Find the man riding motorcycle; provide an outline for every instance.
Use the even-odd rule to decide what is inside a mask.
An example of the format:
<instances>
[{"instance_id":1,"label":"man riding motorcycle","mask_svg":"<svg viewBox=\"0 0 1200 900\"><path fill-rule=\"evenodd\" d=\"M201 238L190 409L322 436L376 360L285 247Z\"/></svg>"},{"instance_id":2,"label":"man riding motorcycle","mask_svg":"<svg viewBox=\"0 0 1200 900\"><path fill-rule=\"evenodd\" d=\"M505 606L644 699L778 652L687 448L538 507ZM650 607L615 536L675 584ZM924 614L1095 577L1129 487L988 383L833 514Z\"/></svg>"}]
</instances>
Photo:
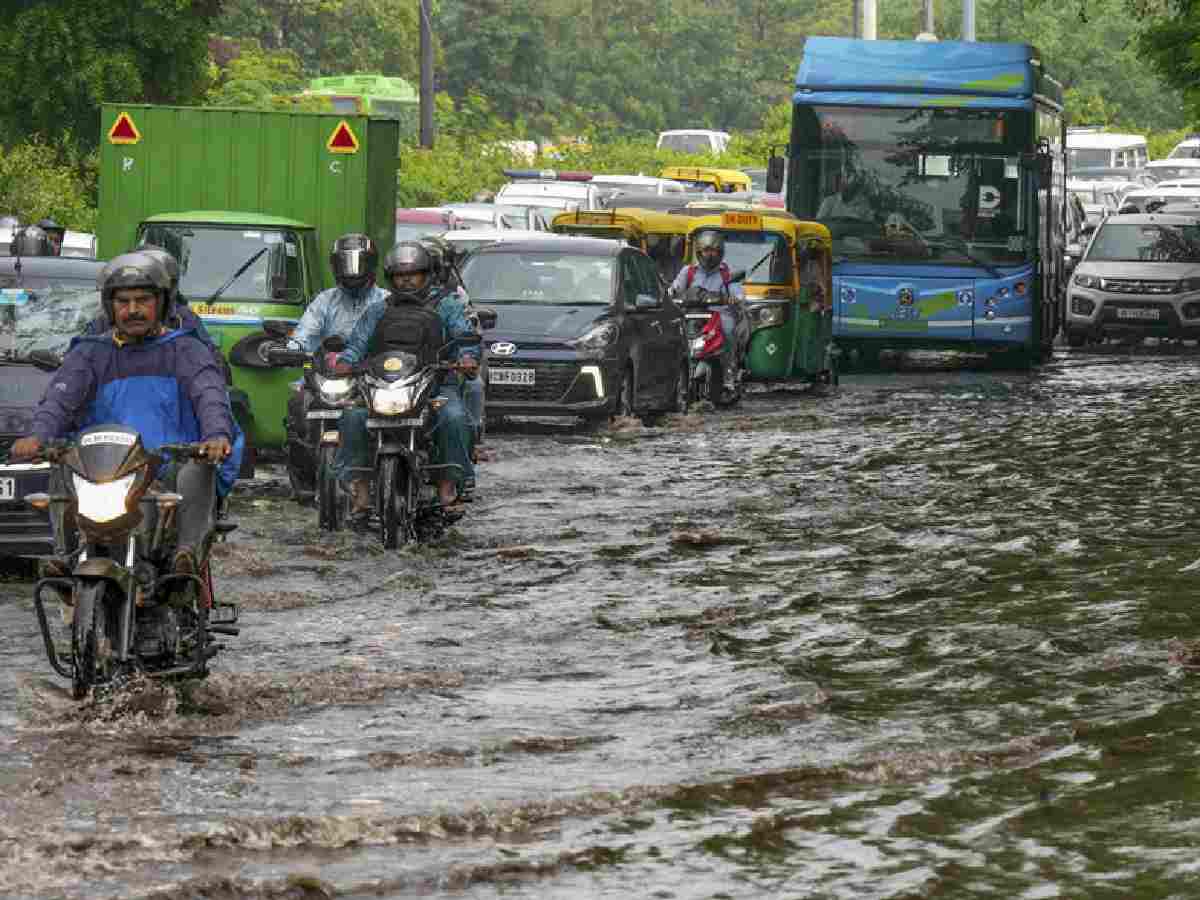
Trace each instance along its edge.
<instances>
[{"instance_id":1,"label":"man riding motorcycle","mask_svg":"<svg viewBox=\"0 0 1200 900\"><path fill-rule=\"evenodd\" d=\"M368 307L384 305L389 292L373 284L379 255L375 243L369 236L359 233L348 233L335 240L331 248L330 262L337 286L319 293L307 307L287 344L288 349L315 353L326 338L338 336L346 340ZM288 428L289 468L294 478L311 491L315 489L315 456L305 449L306 421L306 399L299 380L288 401ZM370 507L369 485L359 485L353 499L355 507Z\"/></svg>"},{"instance_id":2,"label":"man riding motorcycle","mask_svg":"<svg viewBox=\"0 0 1200 900\"><path fill-rule=\"evenodd\" d=\"M350 336L345 351L329 362L341 367L351 366L372 355L392 349L409 349L408 343L427 344L432 338L418 339L430 312L434 312L441 323L440 346L457 339L477 337L477 331L463 315L463 303L443 286L435 286L432 279L433 261L428 251L418 242L400 242L386 255L384 269L392 292L385 305L370 307L362 316ZM462 479L447 479L438 482L439 498L446 514L454 519L463 513L457 502L461 481L475 477L471 460L476 432L464 405L461 386L453 377L444 384L438 396L447 401L435 415L432 436L438 462L461 466ZM369 486L364 479L350 477L347 470L369 466L365 409L345 410L340 421L341 448L345 453L345 472L356 498L361 490L369 499ZM478 346L457 346L451 354L465 372L478 372ZM355 507L360 516L369 510L369 501Z\"/></svg>"},{"instance_id":3,"label":"man riding motorcycle","mask_svg":"<svg viewBox=\"0 0 1200 900\"><path fill-rule=\"evenodd\" d=\"M692 288L721 296L722 304L717 309L722 321L722 326L734 351L731 356L740 366L749 340L749 327L739 328L739 320L745 319L733 308L745 299L744 289L740 283L732 281L732 273L724 261L725 249L725 238L718 230L700 231L695 240L695 254L698 262L685 267L679 271L670 288L671 296L683 298ZM737 376L736 365L725 366L725 387L732 389Z\"/></svg>"},{"instance_id":4,"label":"man riding motorcycle","mask_svg":"<svg viewBox=\"0 0 1200 900\"><path fill-rule=\"evenodd\" d=\"M223 376L209 347L189 327L173 328L166 323L171 281L160 263L140 252L113 258L101 290L102 305L114 328L103 334L76 337L35 411L32 434L15 441L10 452L14 460L39 456L46 444L94 425L118 423L137 430L151 453L163 444L199 442L205 462L191 462L159 472L162 484L184 496L178 517L178 544L172 567L178 574L197 574L202 569L213 538L216 500L230 491L239 469L244 439L232 415Z\"/></svg>"}]
</instances>

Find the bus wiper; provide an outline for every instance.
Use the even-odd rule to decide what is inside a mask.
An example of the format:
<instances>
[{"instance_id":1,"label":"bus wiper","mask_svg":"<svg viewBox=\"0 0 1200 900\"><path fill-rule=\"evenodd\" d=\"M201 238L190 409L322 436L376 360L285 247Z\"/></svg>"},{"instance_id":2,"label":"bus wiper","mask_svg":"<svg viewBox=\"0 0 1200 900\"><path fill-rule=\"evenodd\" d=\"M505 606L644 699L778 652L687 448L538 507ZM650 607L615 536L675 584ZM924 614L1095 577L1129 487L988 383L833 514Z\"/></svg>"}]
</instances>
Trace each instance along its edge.
<instances>
[{"instance_id":1,"label":"bus wiper","mask_svg":"<svg viewBox=\"0 0 1200 900\"><path fill-rule=\"evenodd\" d=\"M212 304L255 262L264 254L268 251L268 247L264 246L243 263L229 278L225 283L221 285L213 295L208 299L207 303Z\"/></svg>"},{"instance_id":2,"label":"bus wiper","mask_svg":"<svg viewBox=\"0 0 1200 900\"><path fill-rule=\"evenodd\" d=\"M773 246L770 251L750 268L746 273L746 280L748 280L750 275L754 273L763 263L774 259L778 248Z\"/></svg>"},{"instance_id":3,"label":"bus wiper","mask_svg":"<svg viewBox=\"0 0 1200 900\"><path fill-rule=\"evenodd\" d=\"M972 253L968 243L964 239L951 236L945 236L942 241L952 241L957 242L958 247L967 259L984 269L995 278L1002 278L1005 276L994 265L979 258Z\"/></svg>"}]
</instances>

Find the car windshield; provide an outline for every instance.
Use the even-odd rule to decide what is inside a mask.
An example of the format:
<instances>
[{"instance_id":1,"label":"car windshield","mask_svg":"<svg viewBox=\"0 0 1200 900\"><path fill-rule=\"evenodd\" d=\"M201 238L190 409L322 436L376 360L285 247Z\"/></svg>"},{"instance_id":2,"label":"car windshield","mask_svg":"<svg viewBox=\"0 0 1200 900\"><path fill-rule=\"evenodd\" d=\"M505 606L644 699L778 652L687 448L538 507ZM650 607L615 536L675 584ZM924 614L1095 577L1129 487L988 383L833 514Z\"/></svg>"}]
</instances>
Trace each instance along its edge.
<instances>
[{"instance_id":1,"label":"car windshield","mask_svg":"<svg viewBox=\"0 0 1200 900\"><path fill-rule=\"evenodd\" d=\"M669 134L662 137L659 149L667 149L684 153L697 154L710 153L713 149L712 143L708 135L700 134Z\"/></svg>"},{"instance_id":2,"label":"car windshield","mask_svg":"<svg viewBox=\"0 0 1200 900\"><path fill-rule=\"evenodd\" d=\"M1177 146L1168 154L1168 158L1200 158L1200 142L1189 142Z\"/></svg>"},{"instance_id":3,"label":"car windshield","mask_svg":"<svg viewBox=\"0 0 1200 900\"><path fill-rule=\"evenodd\" d=\"M302 282L299 263L299 237L295 231L255 228L222 228L209 226L173 224L168 225L152 224L144 228L141 242L163 247L179 260L181 271L180 291L186 298L202 302L213 295L240 269L245 269L221 294L226 299L269 301L273 299L272 278L283 276L288 287L298 290ZM295 302L294 297L287 297L287 302Z\"/></svg>"},{"instance_id":4,"label":"car windshield","mask_svg":"<svg viewBox=\"0 0 1200 900\"><path fill-rule=\"evenodd\" d=\"M793 168L791 193L800 200L800 212L831 228L835 257L956 265L1024 262L1032 250L1028 181L1032 174L1020 165L1020 138L1025 125L1015 112L967 109L822 107L796 107L795 136L802 167Z\"/></svg>"},{"instance_id":5,"label":"car windshield","mask_svg":"<svg viewBox=\"0 0 1200 900\"><path fill-rule=\"evenodd\" d=\"M773 284L792 284L792 265L788 242L782 233L764 231L722 231L725 241L725 252L724 261L732 272L746 271L746 283ZM693 238L694 242L705 231L697 231Z\"/></svg>"},{"instance_id":6,"label":"car windshield","mask_svg":"<svg viewBox=\"0 0 1200 900\"><path fill-rule=\"evenodd\" d=\"M462 274L466 292L475 300L499 303L527 303L577 305L609 305L613 295L613 257L558 252L514 251L510 252L490 252L475 254L465 264Z\"/></svg>"},{"instance_id":7,"label":"car windshield","mask_svg":"<svg viewBox=\"0 0 1200 900\"><path fill-rule=\"evenodd\" d=\"M25 279L22 287L0 286L0 351L9 356L23 357L36 350L64 353L73 338L83 333L86 327L101 311L100 295L91 282L71 282ZM11 280L7 275L0 285Z\"/></svg>"},{"instance_id":8,"label":"car windshield","mask_svg":"<svg viewBox=\"0 0 1200 900\"><path fill-rule=\"evenodd\" d=\"M1080 167L1107 167L1111 165L1112 151L1108 149L1098 148L1068 148L1068 170L1073 172Z\"/></svg>"},{"instance_id":9,"label":"car windshield","mask_svg":"<svg viewBox=\"0 0 1200 900\"><path fill-rule=\"evenodd\" d=\"M1155 223L1145 224L1122 223L1110 219L1097 233L1087 253L1087 261L1140 262L1154 261L1161 262L1200 262L1200 225L1180 225Z\"/></svg>"}]
</instances>

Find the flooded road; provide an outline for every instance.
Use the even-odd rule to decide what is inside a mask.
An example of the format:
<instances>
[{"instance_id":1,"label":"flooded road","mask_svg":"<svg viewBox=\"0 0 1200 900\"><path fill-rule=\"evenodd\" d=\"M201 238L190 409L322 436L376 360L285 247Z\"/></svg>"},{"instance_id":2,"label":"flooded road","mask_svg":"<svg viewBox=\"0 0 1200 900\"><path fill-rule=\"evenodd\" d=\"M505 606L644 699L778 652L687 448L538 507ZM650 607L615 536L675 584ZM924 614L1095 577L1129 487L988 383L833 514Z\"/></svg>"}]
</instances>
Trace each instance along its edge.
<instances>
[{"instance_id":1,"label":"flooded road","mask_svg":"<svg viewBox=\"0 0 1200 900\"><path fill-rule=\"evenodd\" d=\"M481 497L440 546L385 554L371 537L319 535L314 514L287 501L283 479L255 484L233 503L240 530L218 552L218 590L243 606L242 629L205 683L177 691L151 687L100 705L75 705L43 657L26 581L0 584L0 895L16 897L290 898L327 897L1163 897L1195 894L1198 718L1193 709L1200 640L1194 607L1200 570L1200 454L1192 430L1200 415L1200 356L1062 355L1036 373L939 371L849 376L833 394L757 396L735 411L597 433L554 428L494 434L498 459L481 469Z\"/></svg>"}]
</instances>

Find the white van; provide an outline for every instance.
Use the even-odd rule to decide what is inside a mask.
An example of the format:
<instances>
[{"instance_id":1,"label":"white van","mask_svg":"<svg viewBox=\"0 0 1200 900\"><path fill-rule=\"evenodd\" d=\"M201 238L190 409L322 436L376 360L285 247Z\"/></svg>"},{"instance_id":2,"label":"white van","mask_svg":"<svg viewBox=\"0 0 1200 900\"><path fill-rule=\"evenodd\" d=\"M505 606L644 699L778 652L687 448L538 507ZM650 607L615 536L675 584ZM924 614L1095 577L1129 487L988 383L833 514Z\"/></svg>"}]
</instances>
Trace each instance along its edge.
<instances>
[{"instance_id":1,"label":"white van","mask_svg":"<svg viewBox=\"0 0 1200 900\"><path fill-rule=\"evenodd\" d=\"M1072 175L1080 169L1089 168L1123 168L1138 169L1143 167L1149 162L1148 145L1144 135L1107 133L1089 128L1080 128L1067 131L1068 174Z\"/></svg>"},{"instance_id":2,"label":"white van","mask_svg":"<svg viewBox=\"0 0 1200 900\"><path fill-rule=\"evenodd\" d=\"M728 132L703 129L682 129L659 132L656 148L688 153L710 153L719 154L725 151L731 138Z\"/></svg>"},{"instance_id":3,"label":"white van","mask_svg":"<svg viewBox=\"0 0 1200 900\"><path fill-rule=\"evenodd\" d=\"M1200 158L1200 135L1196 134L1190 134L1186 139L1178 143L1168 154L1168 158L1174 160L1185 159Z\"/></svg>"},{"instance_id":4,"label":"white van","mask_svg":"<svg viewBox=\"0 0 1200 900\"><path fill-rule=\"evenodd\" d=\"M563 209L582 209L587 210L600 208L600 189L590 182L589 175L587 181L550 179L538 180L520 178L505 184L496 193L495 200L497 204L511 204Z\"/></svg>"}]
</instances>

